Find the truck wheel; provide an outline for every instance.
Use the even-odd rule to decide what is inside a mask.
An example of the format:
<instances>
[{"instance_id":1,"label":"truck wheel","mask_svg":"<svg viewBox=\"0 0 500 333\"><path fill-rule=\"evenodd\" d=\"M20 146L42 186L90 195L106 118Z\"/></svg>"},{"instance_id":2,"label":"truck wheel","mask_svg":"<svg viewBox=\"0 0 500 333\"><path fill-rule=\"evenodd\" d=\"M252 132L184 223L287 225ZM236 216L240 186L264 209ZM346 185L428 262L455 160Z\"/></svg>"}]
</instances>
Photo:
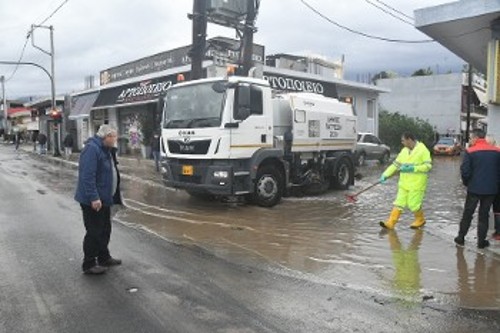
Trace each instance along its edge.
<instances>
[{"instance_id":1,"label":"truck wheel","mask_svg":"<svg viewBox=\"0 0 500 333\"><path fill-rule=\"evenodd\" d=\"M265 207L271 207L279 203L282 197L283 189L283 178L280 172L275 167L271 165L261 167L258 171L255 183L255 187L253 197L253 202L260 206Z\"/></svg>"},{"instance_id":2,"label":"truck wheel","mask_svg":"<svg viewBox=\"0 0 500 333\"><path fill-rule=\"evenodd\" d=\"M348 189L350 185L353 181L354 173L354 169L352 164L347 158L341 158L334 169L334 173L332 176L331 187L335 189L344 190Z\"/></svg>"}]
</instances>

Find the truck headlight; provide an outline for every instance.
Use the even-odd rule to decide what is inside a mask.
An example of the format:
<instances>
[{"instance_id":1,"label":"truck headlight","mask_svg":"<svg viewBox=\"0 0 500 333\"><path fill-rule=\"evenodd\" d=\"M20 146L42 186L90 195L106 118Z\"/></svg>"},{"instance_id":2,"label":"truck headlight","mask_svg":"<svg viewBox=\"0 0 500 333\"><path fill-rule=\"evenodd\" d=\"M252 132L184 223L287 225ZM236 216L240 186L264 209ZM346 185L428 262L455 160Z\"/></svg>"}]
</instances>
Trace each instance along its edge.
<instances>
[{"instance_id":1,"label":"truck headlight","mask_svg":"<svg viewBox=\"0 0 500 333\"><path fill-rule=\"evenodd\" d=\"M214 171L213 175L214 177L215 178L226 179L230 176L229 175L228 171Z\"/></svg>"}]
</instances>

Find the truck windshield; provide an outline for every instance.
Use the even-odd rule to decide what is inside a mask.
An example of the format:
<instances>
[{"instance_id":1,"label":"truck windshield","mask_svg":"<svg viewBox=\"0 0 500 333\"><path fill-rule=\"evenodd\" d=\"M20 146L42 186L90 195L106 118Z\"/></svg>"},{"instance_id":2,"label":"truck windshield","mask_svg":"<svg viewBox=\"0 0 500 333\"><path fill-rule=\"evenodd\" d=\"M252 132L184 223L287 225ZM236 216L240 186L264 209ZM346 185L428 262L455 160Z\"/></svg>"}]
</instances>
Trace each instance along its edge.
<instances>
[{"instance_id":1,"label":"truck windshield","mask_svg":"<svg viewBox=\"0 0 500 333\"><path fill-rule=\"evenodd\" d=\"M210 82L169 89L166 95L163 118L163 128L193 128L216 127L220 126L225 94L224 92L218 92L213 89L214 83Z\"/></svg>"}]
</instances>

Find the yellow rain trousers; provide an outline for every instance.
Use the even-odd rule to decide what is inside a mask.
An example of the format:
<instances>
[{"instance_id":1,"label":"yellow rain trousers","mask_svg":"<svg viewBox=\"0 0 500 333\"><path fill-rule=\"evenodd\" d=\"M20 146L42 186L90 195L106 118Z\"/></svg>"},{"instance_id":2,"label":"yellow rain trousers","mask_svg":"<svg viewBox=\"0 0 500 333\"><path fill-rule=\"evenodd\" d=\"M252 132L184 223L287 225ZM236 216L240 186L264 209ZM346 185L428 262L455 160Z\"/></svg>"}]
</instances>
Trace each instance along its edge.
<instances>
[{"instance_id":1,"label":"yellow rain trousers","mask_svg":"<svg viewBox=\"0 0 500 333\"><path fill-rule=\"evenodd\" d=\"M414 166L414 172L400 173L399 180L397 197L393 205L401 209L407 208L414 213L421 209L424 198L427 185L428 173L432 167L432 161L429 151L423 143L417 142L414 148L411 150L405 147L401 151L394 162L387 168L383 174L386 178L390 177L404 165L410 165Z\"/></svg>"}]
</instances>

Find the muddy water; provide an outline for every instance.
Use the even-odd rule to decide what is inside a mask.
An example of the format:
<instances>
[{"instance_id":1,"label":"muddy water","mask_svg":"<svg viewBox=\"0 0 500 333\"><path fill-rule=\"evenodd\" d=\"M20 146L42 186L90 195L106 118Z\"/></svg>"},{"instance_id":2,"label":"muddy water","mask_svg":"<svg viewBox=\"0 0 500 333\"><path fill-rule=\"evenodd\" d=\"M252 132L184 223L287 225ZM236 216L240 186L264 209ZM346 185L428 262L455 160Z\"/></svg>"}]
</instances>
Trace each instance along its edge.
<instances>
[{"instance_id":1,"label":"muddy water","mask_svg":"<svg viewBox=\"0 0 500 333\"><path fill-rule=\"evenodd\" d=\"M396 193L396 180L392 180L359 197L359 201L353 205L345 200L346 192L332 192L319 197L286 198L282 204L270 209L243 205L206 202L191 198L182 191L172 191L150 182L145 186L126 180L124 191L128 208L120 211L115 217L122 222L140 225L164 237L186 244L195 244L229 260L251 265L264 265L269 268L277 267L281 272L300 275L307 279L358 289L371 290L411 303L426 299L454 304L461 307L500 309L500 265L499 261L500 241L493 245L491 250L479 251L475 248L475 228L470 231L465 249L456 247L453 242L462 210L464 190L459 181L459 159L436 158L430 179L425 208L428 223L422 232L409 229L413 216L406 212L394 232L382 232L378 222L387 217ZM350 192L358 190L376 181L382 170L379 165L371 165L360 170L366 175Z\"/></svg>"},{"instance_id":2,"label":"muddy water","mask_svg":"<svg viewBox=\"0 0 500 333\"><path fill-rule=\"evenodd\" d=\"M425 204L427 224L423 231L418 232L408 229L413 217L406 212L394 232L380 232L379 222L387 217L396 193L396 180L392 180L360 196L356 204L348 203L344 196L377 181L382 168L375 164L361 169L365 177L350 192L332 192L319 197L287 198L279 205L271 209L235 204L206 202L191 198L183 192L166 189L160 184L160 177L152 172L146 177L147 165L134 166L122 165L128 175L124 181L124 194L128 208L120 210L115 217L119 221L148 229L168 239L185 244L194 244L233 262L262 267L309 280L356 289L367 290L394 297L394 301L410 306L417 305L425 298L432 302L445 303L467 308L500 309L500 242L492 242L492 249L479 251L475 247L475 221L467 239L466 248L457 248L453 242L458 226L465 194L459 179L459 159L441 158L435 160ZM73 195L75 171L33 161L31 165L20 164L17 170L19 177L26 177L32 173L49 188Z\"/></svg>"}]
</instances>

